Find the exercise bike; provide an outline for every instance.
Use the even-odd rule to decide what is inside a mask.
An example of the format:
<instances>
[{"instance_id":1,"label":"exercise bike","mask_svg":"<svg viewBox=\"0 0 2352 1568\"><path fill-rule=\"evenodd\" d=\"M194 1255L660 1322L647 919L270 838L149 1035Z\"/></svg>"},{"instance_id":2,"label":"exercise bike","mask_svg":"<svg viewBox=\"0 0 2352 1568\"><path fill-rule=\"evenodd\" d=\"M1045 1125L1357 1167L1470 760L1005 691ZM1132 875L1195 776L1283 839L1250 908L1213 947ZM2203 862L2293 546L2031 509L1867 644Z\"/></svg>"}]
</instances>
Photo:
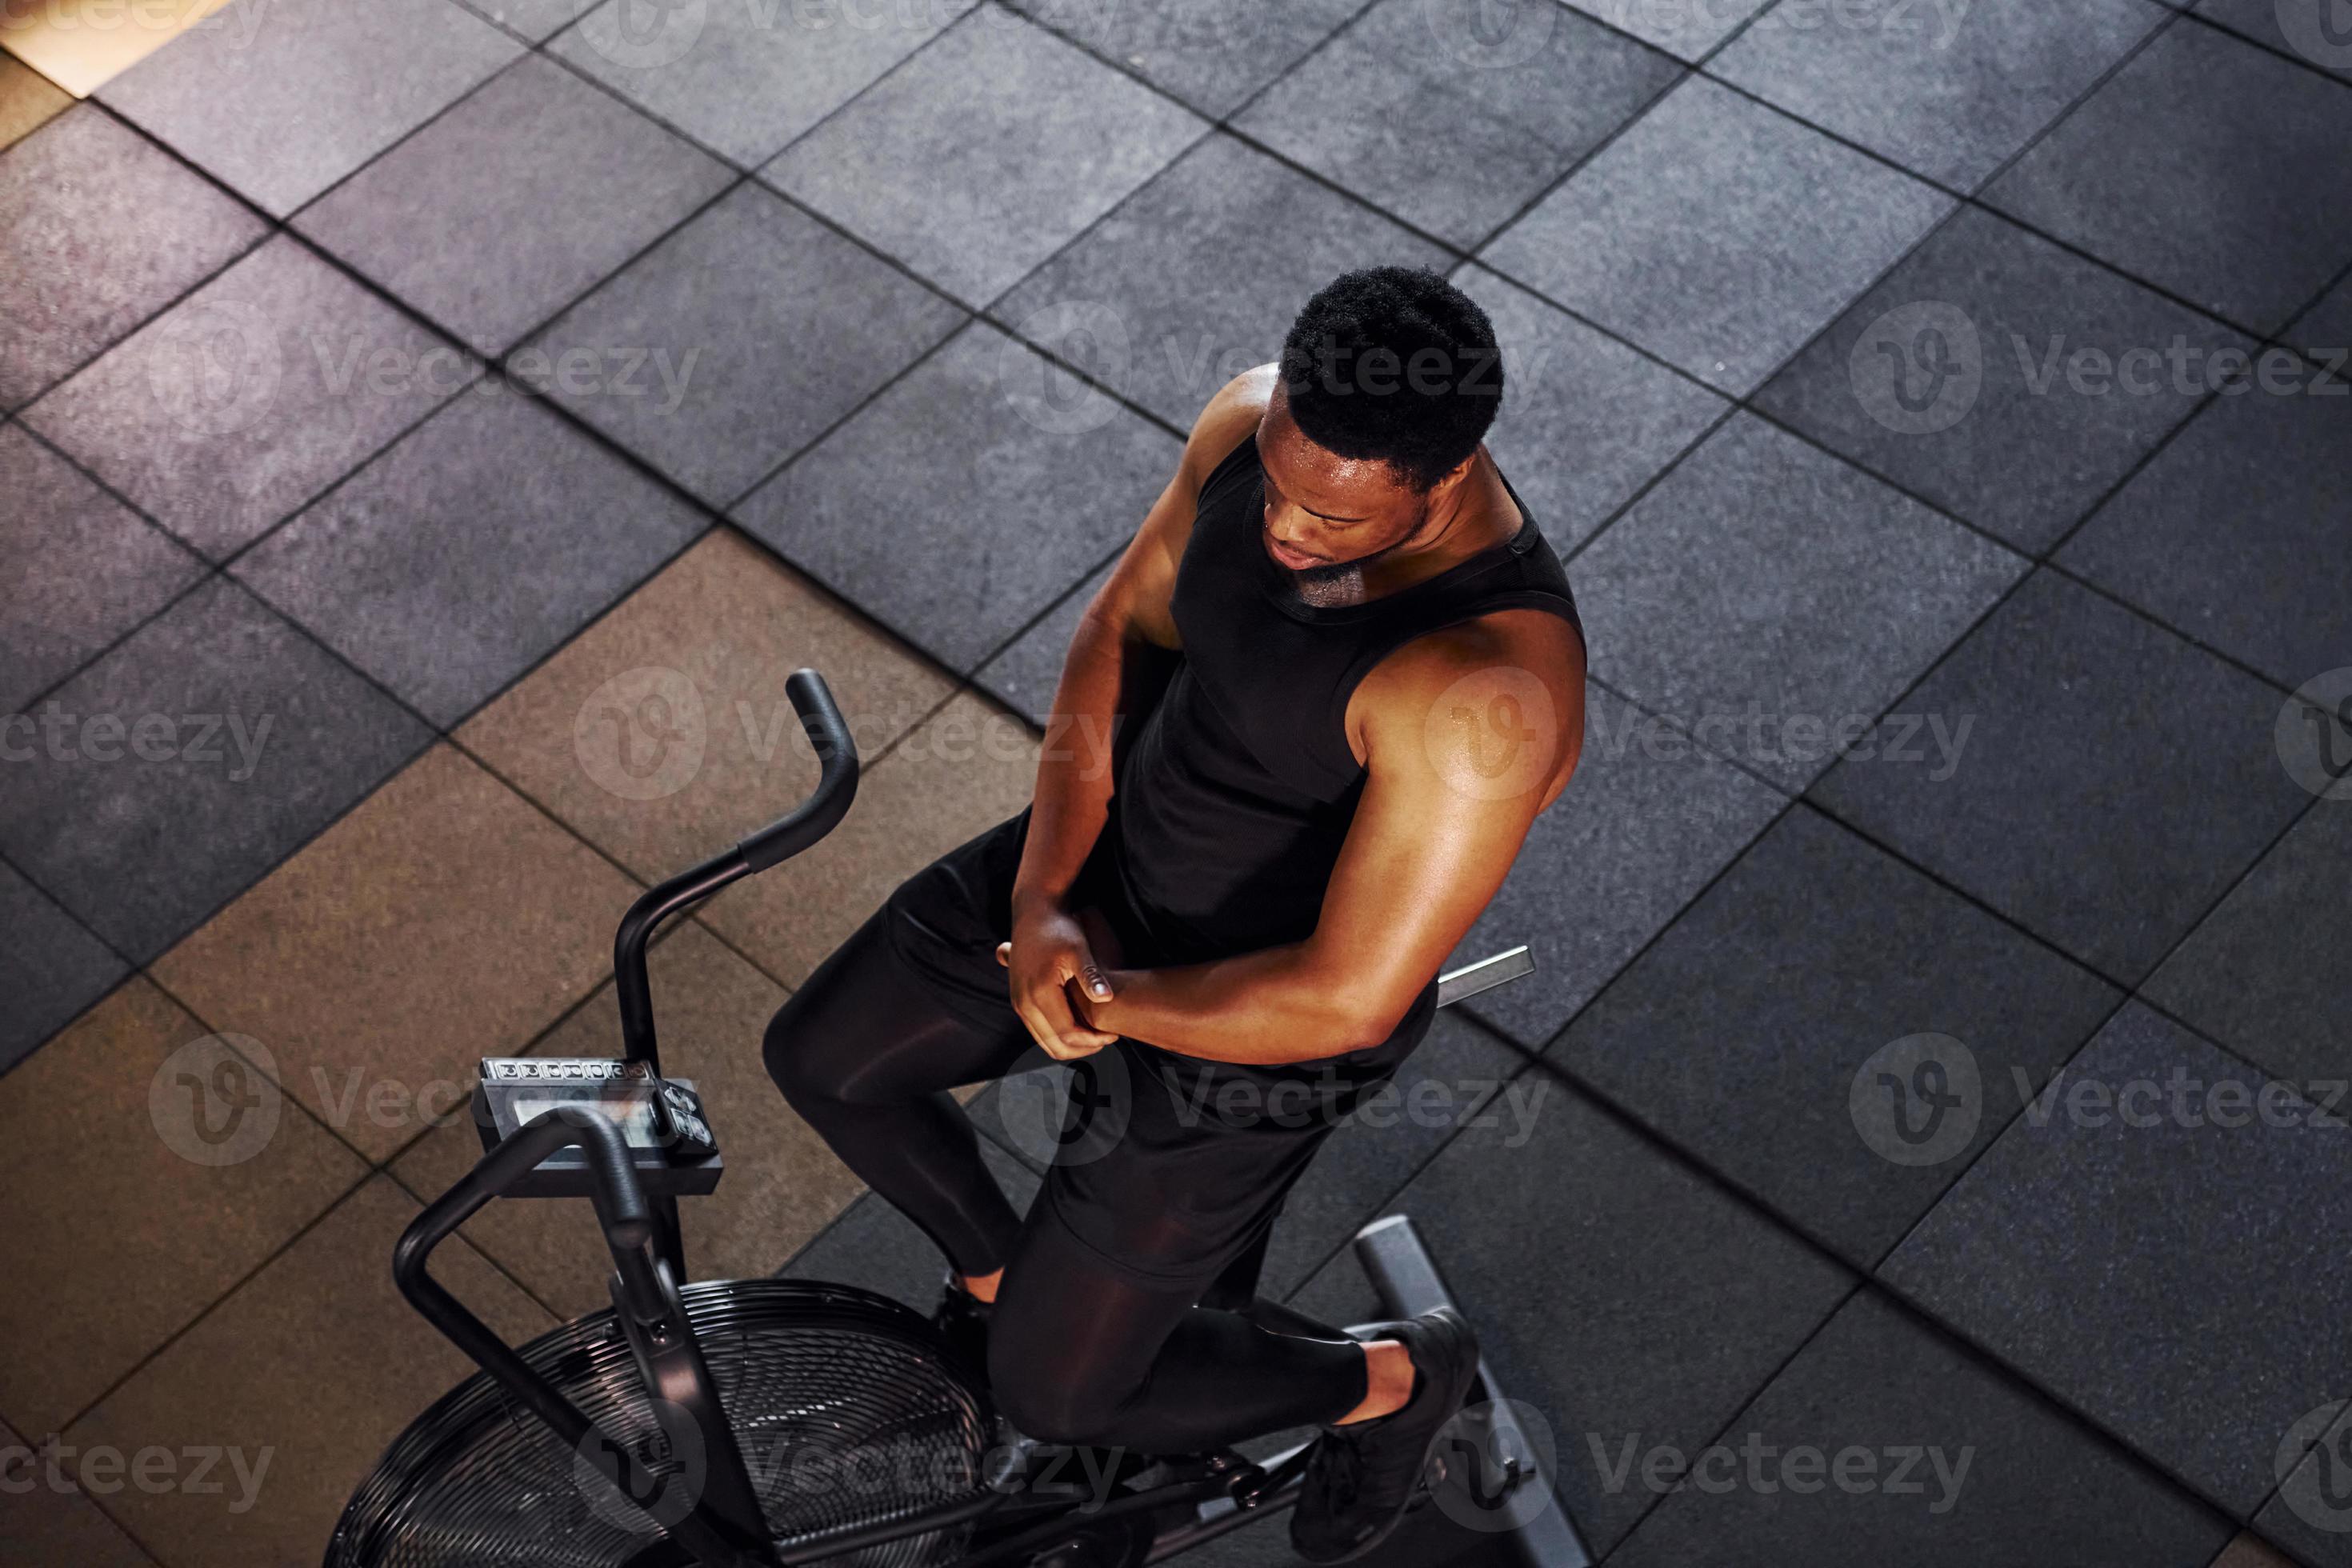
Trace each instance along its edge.
<instances>
[{"instance_id":1,"label":"exercise bike","mask_svg":"<svg viewBox=\"0 0 2352 1568\"><path fill-rule=\"evenodd\" d=\"M786 690L822 764L821 783L795 811L715 858L647 891L625 912L615 939L615 984L625 1054L617 1060L494 1058L483 1061L476 1101L483 1159L409 1226L394 1248L394 1276L404 1298L481 1370L424 1413L388 1449L349 1501L328 1545L327 1568L1143 1568L1283 1510L1296 1500L1309 1444L1256 1461L1235 1451L1154 1456L1058 1447L1014 1433L932 1321L896 1300L850 1285L775 1279L686 1283L677 1200L713 1190L724 1164L693 1086L662 1077L646 970L647 945L658 925L730 884L806 850L842 820L855 796L859 765L845 725L822 678L804 668ZM612 1257L611 1307L511 1348L427 1272L432 1252L494 1197L586 1197ZM1527 1435L1484 1371L1453 1458L1433 1484L1474 1488L1481 1507L1509 1506L1515 1527L1487 1539L1529 1568L1584 1568L1591 1561L1543 1476ZM1355 1249L1390 1316L1412 1316L1447 1301L1445 1286L1407 1219L1390 1215L1358 1235ZM1276 1331L1339 1339L1344 1332L1255 1295L1255 1256L1212 1293ZM1443 977L1441 1005L1532 970L1520 948Z\"/></svg>"}]
</instances>

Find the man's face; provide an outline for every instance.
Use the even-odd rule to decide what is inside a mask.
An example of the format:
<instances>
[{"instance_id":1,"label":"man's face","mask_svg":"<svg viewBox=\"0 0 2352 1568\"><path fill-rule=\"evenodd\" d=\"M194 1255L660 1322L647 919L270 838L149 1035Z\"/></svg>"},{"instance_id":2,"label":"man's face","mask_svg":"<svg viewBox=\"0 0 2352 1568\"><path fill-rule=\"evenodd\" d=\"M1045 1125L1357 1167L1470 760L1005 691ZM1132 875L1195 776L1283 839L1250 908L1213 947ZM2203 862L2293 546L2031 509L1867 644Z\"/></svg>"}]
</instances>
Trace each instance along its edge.
<instances>
[{"instance_id":1,"label":"man's face","mask_svg":"<svg viewBox=\"0 0 2352 1568\"><path fill-rule=\"evenodd\" d=\"M1268 555L1286 569L1313 577L1355 569L1411 539L1427 520L1438 491L1416 491L1385 461L1345 458L1309 440L1288 415L1285 391L1277 385L1255 437L1265 478L1264 527Z\"/></svg>"}]
</instances>

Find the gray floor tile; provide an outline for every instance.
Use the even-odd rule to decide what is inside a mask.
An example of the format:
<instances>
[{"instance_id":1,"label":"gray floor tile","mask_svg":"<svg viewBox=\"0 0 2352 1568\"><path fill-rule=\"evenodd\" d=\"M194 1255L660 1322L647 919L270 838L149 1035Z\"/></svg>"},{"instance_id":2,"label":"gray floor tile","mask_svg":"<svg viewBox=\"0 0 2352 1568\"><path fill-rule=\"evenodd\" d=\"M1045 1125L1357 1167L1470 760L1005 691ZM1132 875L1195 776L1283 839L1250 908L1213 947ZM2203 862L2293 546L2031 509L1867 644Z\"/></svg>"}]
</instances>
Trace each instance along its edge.
<instances>
[{"instance_id":1,"label":"gray floor tile","mask_svg":"<svg viewBox=\"0 0 2352 1568\"><path fill-rule=\"evenodd\" d=\"M362 289L291 237L280 237L264 245L26 411L21 418L180 537L215 558L235 552L337 480L478 374L470 358Z\"/></svg>"},{"instance_id":2,"label":"gray floor tile","mask_svg":"<svg viewBox=\"0 0 2352 1568\"><path fill-rule=\"evenodd\" d=\"M2021 1118L1881 1269L1882 1276L2019 1370L2242 1516L2270 1491L2276 1448L2296 1418L2343 1392L2339 1327L2352 1305L2352 1276L2342 1268L2340 1237L2312 1211L2313 1194L2340 1191L2352 1176L2352 1141L2336 1120L2137 1005L2130 1005L2071 1064L2039 1124Z\"/></svg>"},{"instance_id":3,"label":"gray floor tile","mask_svg":"<svg viewBox=\"0 0 2352 1568\"><path fill-rule=\"evenodd\" d=\"M1757 406L2028 552L2045 551L2191 412L2210 384L2221 350L2250 350L2251 341L1979 208L1961 211L1758 394Z\"/></svg>"},{"instance_id":4,"label":"gray floor tile","mask_svg":"<svg viewBox=\"0 0 2352 1568\"><path fill-rule=\"evenodd\" d=\"M459 0L474 11L520 35L541 43L592 7L597 0Z\"/></svg>"},{"instance_id":5,"label":"gray floor tile","mask_svg":"<svg viewBox=\"0 0 2352 1568\"><path fill-rule=\"evenodd\" d=\"M1906 740L1887 725L1860 743L1873 757L1843 761L1813 785L1813 795L1837 814L2113 978L2137 983L2192 925L2310 799L2280 765L2273 737L2281 699L2273 689L2086 589L2043 571L2030 579L1902 705L1908 712L1943 721L1962 759L1956 770L1890 763L1895 748L1935 751L1924 728Z\"/></svg>"},{"instance_id":6,"label":"gray floor tile","mask_svg":"<svg viewBox=\"0 0 2352 1568\"><path fill-rule=\"evenodd\" d=\"M1681 75L1678 62L1563 9L1541 23L1545 36L1530 52L1510 47L1484 58L1471 49L1433 47L1431 0L1382 0L1235 120L1236 128L1421 228L1469 248L1477 246Z\"/></svg>"},{"instance_id":7,"label":"gray floor tile","mask_svg":"<svg viewBox=\"0 0 2352 1568\"><path fill-rule=\"evenodd\" d=\"M1707 56L1752 16L1770 4L1772 0L1562 0L1566 4L1694 63ZM1518 17L1541 7L1515 3L1510 13Z\"/></svg>"},{"instance_id":8,"label":"gray floor tile","mask_svg":"<svg viewBox=\"0 0 2352 1568\"><path fill-rule=\"evenodd\" d=\"M2021 1107L2018 1073L2037 1091L2123 999L2120 992L1811 811L1786 816L1552 1045L1551 1057L1864 1268L1875 1265ZM1969 1096L1949 1131L1897 1163L1872 1141L1885 1130L1851 1108L1858 1079L1892 1043L1931 1032L1960 1042L1946 1068L1973 1062L1977 1089L1957 1077L1952 1091Z\"/></svg>"},{"instance_id":9,"label":"gray floor tile","mask_svg":"<svg viewBox=\"0 0 2352 1568\"><path fill-rule=\"evenodd\" d=\"M1559 1458L1559 1494L1595 1553L1607 1553L1653 1499L1637 1482L1612 1492L1590 1463L1594 1439L1613 1448L1625 1436L1695 1448L1733 1416L1848 1293L1853 1277L1622 1128L1563 1085L1543 1100L1528 1137L1507 1120L1464 1132L1384 1210L1410 1215L1477 1331L1487 1363L1510 1396L1534 1407L1549 1426ZM1300 1309L1328 1322L1353 1323L1378 1317L1375 1300L1352 1257L1339 1257L1293 1300Z\"/></svg>"},{"instance_id":10,"label":"gray floor tile","mask_svg":"<svg viewBox=\"0 0 2352 1568\"><path fill-rule=\"evenodd\" d=\"M2343 869L2352 863L2352 813L2323 805L2309 813L2147 983L2148 997L2262 1068L2300 1084L2321 1079L2352 1079L2352 1042L2342 1026L2352 1001L2352 970L2343 960L2352 950L2352 903L2343 897Z\"/></svg>"},{"instance_id":11,"label":"gray floor tile","mask_svg":"<svg viewBox=\"0 0 2352 1568\"><path fill-rule=\"evenodd\" d=\"M1904 1564L1904 1568L1986 1568L1986 1564L2064 1563L2073 1568L2206 1568L2232 1528L2157 1473L2131 1461L2001 1373L1883 1300L1867 1294L1852 1300L1765 1390L1684 1488L1664 1501L1611 1562L1625 1568L1782 1568L1794 1563Z\"/></svg>"},{"instance_id":12,"label":"gray floor tile","mask_svg":"<svg viewBox=\"0 0 2352 1568\"><path fill-rule=\"evenodd\" d=\"M59 741L12 773L12 787L0 797L0 849L120 952L145 963L357 800L426 742L425 729L236 586L215 578L46 699L36 717L54 726Z\"/></svg>"},{"instance_id":13,"label":"gray floor tile","mask_svg":"<svg viewBox=\"0 0 2352 1568\"><path fill-rule=\"evenodd\" d=\"M498 396L467 395L240 560L234 571L242 581L446 730L564 639L702 531L706 518L546 411L510 390Z\"/></svg>"},{"instance_id":14,"label":"gray floor tile","mask_svg":"<svg viewBox=\"0 0 2352 1568\"><path fill-rule=\"evenodd\" d=\"M729 504L954 329L963 313L762 189L749 184L729 195L542 331L509 362L519 374L528 359L535 384L715 506ZM546 374L568 361L596 369L571 381Z\"/></svg>"},{"instance_id":15,"label":"gray floor tile","mask_svg":"<svg viewBox=\"0 0 2352 1568\"><path fill-rule=\"evenodd\" d=\"M128 965L86 928L8 867L0 864L0 928L9 934L0 945L0 993L10 1000L0 1011L0 1073L5 1073L104 994L128 972ZM12 732L0 756L20 768L29 737Z\"/></svg>"},{"instance_id":16,"label":"gray floor tile","mask_svg":"<svg viewBox=\"0 0 2352 1568\"><path fill-rule=\"evenodd\" d=\"M1487 442L1490 451L1557 551L1565 554L1578 546L1730 408L1727 401L1473 263L1465 263L1452 279L1488 312L1504 355L1506 384L1503 405Z\"/></svg>"},{"instance_id":17,"label":"gray floor tile","mask_svg":"<svg viewBox=\"0 0 2352 1568\"><path fill-rule=\"evenodd\" d=\"M0 710L13 710L73 670L168 601L205 570L201 562L124 508L58 457L12 425L0 429L0 494L11 499L0 511L0 574L11 586L0 602Z\"/></svg>"},{"instance_id":18,"label":"gray floor tile","mask_svg":"<svg viewBox=\"0 0 2352 1568\"><path fill-rule=\"evenodd\" d=\"M1091 364L1105 384L1181 427L1189 428L1208 399L1233 375L1278 356L1283 337L1308 298L1343 270L1381 264L1446 266L1441 249L1225 135L1203 142L1003 299L994 312L1024 335L1058 351L1060 337L1080 332L1092 340L1101 359Z\"/></svg>"},{"instance_id":19,"label":"gray floor tile","mask_svg":"<svg viewBox=\"0 0 2352 1568\"><path fill-rule=\"evenodd\" d=\"M959 672L969 670L1133 534L1175 470L1181 447L1171 436L1104 398L1102 424L1076 432L1041 426L1008 388L1039 374L1044 363L1024 345L984 325L973 325L734 510L751 532Z\"/></svg>"},{"instance_id":20,"label":"gray floor tile","mask_svg":"<svg viewBox=\"0 0 2352 1568\"><path fill-rule=\"evenodd\" d=\"M2312 195L2352 185L2352 99L2339 86L2213 28L2185 23L2173 26L1987 190L1988 202L2233 321L2264 333L2283 326L2352 258L2352 209Z\"/></svg>"},{"instance_id":21,"label":"gray floor tile","mask_svg":"<svg viewBox=\"0 0 2352 1568\"><path fill-rule=\"evenodd\" d=\"M1363 0L1287 0L1276 6L1259 0L1178 0L1177 4L1138 5L1114 0L1007 0L1010 5L1107 58L1117 60L1212 117L1226 116L1291 68L1320 41L1362 7Z\"/></svg>"},{"instance_id":22,"label":"gray floor tile","mask_svg":"<svg viewBox=\"0 0 2352 1568\"><path fill-rule=\"evenodd\" d=\"M1709 81L1691 78L1483 252L1487 264L1727 391L1744 395L1892 264L1949 208L1949 200L1929 188Z\"/></svg>"},{"instance_id":23,"label":"gray floor tile","mask_svg":"<svg viewBox=\"0 0 2352 1568\"><path fill-rule=\"evenodd\" d=\"M530 56L303 213L295 226L489 357L497 355L725 188L735 175L721 163L556 64Z\"/></svg>"},{"instance_id":24,"label":"gray floor tile","mask_svg":"<svg viewBox=\"0 0 2352 1568\"><path fill-rule=\"evenodd\" d=\"M781 1277L845 1283L877 1291L928 1314L938 1303L948 1260L919 1229L880 1195L869 1191L777 1271ZM1038 1174L983 1138L981 1146L983 1161L1017 1211L1024 1214L1041 1182Z\"/></svg>"},{"instance_id":25,"label":"gray floor tile","mask_svg":"<svg viewBox=\"0 0 2352 1568\"><path fill-rule=\"evenodd\" d=\"M1200 118L1029 22L990 9L968 17L840 113L782 153L761 176L974 306L994 299L1168 163L1208 129Z\"/></svg>"},{"instance_id":26,"label":"gray floor tile","mask_svg":"<svg viewBox=\"0 0 2352 1568\"><path fill-rule=\"evenodd\" d=\"M1108 563L1089 576L1016 641L989 659L974 674L974 679L1010 707L1043 726L1047 722L1064 664L1079 619L1112 568Z\"/></svg>"},{"instance_id":27,"label":"gray floor tile","mask_svg":"<svg viewBox=\"0 0 2352 1568\"><path fill-rule=\"evenodd\" d=\"M0 155L0 315L8 324L0 338L0 409L22 405L82 363L257 239L266 226L251 211L94 106L68 110Z\"/></svg>"},{"instance_id":28,"label":"gray floor tile","mask_svg":"<svg viewBox=\"0 0 2352 1568\"><path fill-rule=\"evenodd\" d=\"M2071 539L2056 559L2166 622L2294 688L2326 670L2352 663L2352 397L2340 401L2247 389L2206 410Z\"/></svg>"},{"instance_id":29,"label":"gray floor tile","mask_svg":"<svg viewBox=\"0 0 2352 1568\"><path fill-rule=\"evenodd\" d=\"M2217 1560L2212 1568L2352 1568L2352 1510L2345 1483L2347 1454L2352 1454L2352 1403L2333 1397L2294 1425L2273 1463L2273 1474L2281 1482L2279 1492L2256 1515L2253 1524L2269 1540L2292 1548L2294 1556L2269 1550L2250 1536L2235 1555Z\"/></svg>"},{"instance_id":30,"label":"gray floor tile","mask_svg":"<svg viewBox=\"0 0 2352 1568\"><path fill-rule=\"evenodd\" d=\"M2352 384L2352 277L2347 277L2310 310L2285 337L2316 357L2318 364L2326 369L2331 396L2334 387Z\"/></svg>"},{"instance_id":31,"label":"gray floor tile","mask_svg":"<svg viewBox=\"0 0 2352 1568\"><path fill-rule=\"evenodd\" d=\"M1710 65L1714 73L1942 184L1964 191L1975 188L2168 16L2152 0L2081 0L2057 6L2042 0L1978 0L1964 6L1936 7L1888 0L1876 5L1776 10L1734 41ZM1810 16L1808 23L1780 21L1783 15Z\"/></svg>"},{"instance_id":32,"label":"gray floor tile","mask_svg":"<svg viewBox=\"0 0 2352 1568\"><path fill-rule=\"evenodd\" d=\"M1742 413L1720 428L1578 558L1576 584L1597 678L1797 793L1835 760L1840 738L1860 734L2026 570L2026 561L1755 416Z\"/></svg>"},{"instance_id":33,"label":"gray floor tile","mask_svg":"<svg viewBox=\"0 0 2352 1568\"><path fill-rule=\"evenodd\" d=\"M450 0L236 0L211 26L189 31L101 88L99 98L274 215L283 217L346 176L515 58L521 46Z\"/></svg>"},{"instance_id":34,"label":"gray floor tile","mask_svg":"<svg viewBox=\"0 0 2352 1568\"><path fill-rule=\"evenodd\" d=\"M555 53L744 168L756 167L848 101L971 8L975 0L929 0L916 5L852 5L794 4L790 0L709 0L650 7L635 0L606 0L549 45Z\"/></svg>"},{"instance_id":35,"label":"gray floor tile","mask_svg":"<svg viewBox=\"0 0 2352 1568\"><path fill-rule=\"evenodd\" d=\"M1783 809L1783 797L1746 773L1695 750L1622 699L1595 686L1588 690L1586 737L1578 773L1563 795L1535 824L1505 885L1454 955L1465 963L1523 942L1533 949L1537 973L1466 1005L1526 1046L1541 1046Z\"/></svg>"},{"instance_id":36,"label":"gray floor tile","mask_svg":"<svg viewBox=\"0 0 2352 1568\"><path fill-rule=\"evenodd\" d=\"M2191 7L2195 15L2290 55L2299 60L2340 76L2352 75L2352 38L2341 25L2340 13L2329 10L2335 0L2201 0Z\"/></svg>"}]
</instances>

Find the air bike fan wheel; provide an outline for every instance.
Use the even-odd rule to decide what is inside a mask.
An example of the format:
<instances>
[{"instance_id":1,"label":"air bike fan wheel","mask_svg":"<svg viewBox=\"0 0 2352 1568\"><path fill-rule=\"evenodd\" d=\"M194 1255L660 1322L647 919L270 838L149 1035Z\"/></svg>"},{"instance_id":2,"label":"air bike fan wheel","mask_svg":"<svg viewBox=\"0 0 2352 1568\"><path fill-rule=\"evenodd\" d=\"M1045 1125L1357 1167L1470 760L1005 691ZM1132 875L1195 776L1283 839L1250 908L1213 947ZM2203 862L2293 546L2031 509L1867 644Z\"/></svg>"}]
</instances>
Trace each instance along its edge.
<instances>
[{"instance_id":1,"label":"air bike fan wheel","mask_svg":"<svg viewBox=\"0 0 2352 1568\"><path fill-rule=\"evenodd\" d=\"M655 1480L650 1512L629 1502L584 1450L567 1444L482 1373L436 1403L394 1443L349 1503L327 1552L327 1568L654 1568L695 1560L667 1538L656 1517L699 1481L704 1457L691 1423L656 1409L614 1311L582 1318L522 1347L519 1354L594 1423L603 1439L625 1446ZM840 1526L877 1522L981 1494L988 1413L950 1366L927 1322L899 1303L846 1286L762 1279L692 1284L679 1292L772 1539L786 1542ZM964 1551L970 1521L819 1559L839 1568L937 1568Z\"/></svg>"}]
</instances>

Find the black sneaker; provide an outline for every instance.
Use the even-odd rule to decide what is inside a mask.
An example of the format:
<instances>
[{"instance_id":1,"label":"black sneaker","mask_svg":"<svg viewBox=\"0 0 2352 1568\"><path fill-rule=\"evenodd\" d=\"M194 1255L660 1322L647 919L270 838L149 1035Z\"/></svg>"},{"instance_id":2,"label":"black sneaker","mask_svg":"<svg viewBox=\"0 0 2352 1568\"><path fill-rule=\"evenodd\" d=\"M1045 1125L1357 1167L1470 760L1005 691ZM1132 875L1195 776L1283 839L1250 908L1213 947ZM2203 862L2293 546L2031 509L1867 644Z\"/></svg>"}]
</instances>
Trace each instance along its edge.
<instances>
[{"instance_id":1,"label":"black sneaker","mask_svg":"<svg viewBox=\"0 0 2352 1568\"><path fill-rule=\"evenodd\" d=\"M1380 1324L1354 1331L1360 1340L1396 1339L1403 1342L1416 1371L1412 1391L1404 1406L1373 1420L1325 1429L1310 1456L1290 1525L1290 1542L1299 1556L1313 1563L1349 1562L1372 1552L1392 1532L1412 1505L1441 1430L1465 1401L1475 1381L1480 1358L1474 1333L1456 1310L1441 1308L1412 1320Z\"/></svg>"},{"instance_id":2,"label":"black sneaker","mask_svg":"<svg viewBox=\"0 0 2352 1568\"><path fill-rule=\"evenodd\" d=\"M987 1361L987 1332L993 1304L982 1301L965 1289L951 1269L943 1282L941 1299L929 1318L958 1369L976 1389L988 1388Z\"/></svg>"}]
</instances>

